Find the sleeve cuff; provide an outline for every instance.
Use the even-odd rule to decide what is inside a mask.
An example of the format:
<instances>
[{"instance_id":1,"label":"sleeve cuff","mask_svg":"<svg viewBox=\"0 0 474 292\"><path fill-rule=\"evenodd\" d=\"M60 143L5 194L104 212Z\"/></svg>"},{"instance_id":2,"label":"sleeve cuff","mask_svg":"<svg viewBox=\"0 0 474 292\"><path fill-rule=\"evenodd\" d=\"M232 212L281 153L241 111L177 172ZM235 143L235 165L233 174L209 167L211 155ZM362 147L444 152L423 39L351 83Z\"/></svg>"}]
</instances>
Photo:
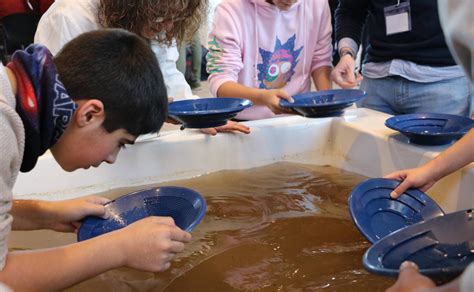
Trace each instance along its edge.
<instances>
[{"instance_id":1,"label":"sleeve cuff","mask_svg":"<svg viewBox=\"0 0 474 292\"><path fill-rule=\"evenodd\" d=\"M358 52L358 46L356 42L351 38L347 37L344 37L346 38L342 38L338 43L338 47L337 45L339 55L342 48L348 48L352 51L354 56L356 56Z\"/></svg>"}]
</instances>

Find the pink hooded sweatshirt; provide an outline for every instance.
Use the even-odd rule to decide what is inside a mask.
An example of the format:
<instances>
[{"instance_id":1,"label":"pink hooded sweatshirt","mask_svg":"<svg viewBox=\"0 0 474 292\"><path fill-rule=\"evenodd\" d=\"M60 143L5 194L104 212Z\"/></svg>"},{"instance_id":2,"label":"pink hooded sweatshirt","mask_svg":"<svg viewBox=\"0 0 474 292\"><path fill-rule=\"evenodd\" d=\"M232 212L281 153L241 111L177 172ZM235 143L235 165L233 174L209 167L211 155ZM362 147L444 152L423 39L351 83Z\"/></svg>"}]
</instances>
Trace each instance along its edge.
<instances>
[{"instance_id":1,"label":"pink hooded sweatshirt","mask_svg":"<svg viewBox=\"0 0 474 292\"><path fill-rule=\"evenodd\" d=\"M309 91L311 84L311 75L314 70L323 66L331 66L332 47L331 42L331 16L327 0L299 0L287 11L280 10L275 6L263 0L223 0L216 8L212 31L209 36L209 53L207 57L207 69L210 74L209 79L211 93L216 96L219 88L223 83L232 81L248 87L271 89L283 88L288 94L293 95ZM237 118L247 120L263 119L276 116L265 106L254 106L239 114Z\"/></svg>"}]
</instances>

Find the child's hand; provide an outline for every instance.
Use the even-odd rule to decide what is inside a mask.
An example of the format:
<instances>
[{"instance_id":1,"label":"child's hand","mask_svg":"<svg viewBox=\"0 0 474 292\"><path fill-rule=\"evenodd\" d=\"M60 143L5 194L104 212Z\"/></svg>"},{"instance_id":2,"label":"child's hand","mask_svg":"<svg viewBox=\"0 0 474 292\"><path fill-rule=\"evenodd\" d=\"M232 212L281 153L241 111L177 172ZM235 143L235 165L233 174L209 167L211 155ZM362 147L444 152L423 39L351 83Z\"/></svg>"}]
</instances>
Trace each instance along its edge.
<instances>
[{"instance_id":1,"label":"child's hand","mask_svg":"<svg viewBox=\"0 0 474 292\"><path fill-rule=\"evenodd\" d=\"M62 232L75 232L80 225L80 220L87 216L92 215L102 217L106 216L104 204L108 203L110 200L102 197L94 196L81 197L83 198L60 201L48 202L44 216L44 226L52 230Z\"/></svg>"},{"instance_id":2,"label":"child's hand","mask_svg":"<svg viewBox=\"0 0 474 292\"><path fill-rule=\"evenodd\" d=\"M250 128L248 126L232 121L228 121L226 125L214 128L211 128L201 129L201 133L202 132L209 135L215 135L219 132L241 132L247 134L251 133L250 132Z\"/></svg>"},{"instance_id":3,"label":"child's hand","mask_svg":"<svg viewBox=\"0 0 474 292\"><path fill-rule=\"evenodd\" d=\"M402 182L390 194L392 198L398 198L402 194L409 188L418 188L422 191L426 191L430 188L436 183L439 178L436 177L434 170L427 165L422 166L417 168L398 171L387 175L383 178L398 180Z\"/></svg>"},{"instance_id":4,"label":"child's hand","mask_svg":"<svg viewBox=\"0 0 474 292\"><path fill-rule=\"evenodd\" d=\"M266 105L273 113L277 114L290 113L294 113L294 112L288 109L281 108L279 104L281 99L284 99L291 103L295 102L294 101L293 99L285 90L281 89L262 89L260 95L261 93L261 98L262 104Z\"/></svg>"},{"instance_id":5,"label":"child's hand","mask_svg":"<svg viewBox=\"0 0 474 292\"><path fill-rule=\"evenodd\" d=\"M400 267L400 271L398 279L396 283L387 290L387 292L405 292L412 291L410 292L423 291L430 291L436 287L432 280L427 277L420 274L417 265L411 262L403 262Z\"/></svg>"},{"instance_id":6,"label":"child's hand","mask_svg":"<svg viewBox=\"0 0 474 292\"><path fill-rule=\"evenodd\" d=\"M363 79L361 75L354 73L355 69L355 60L349 55L343 55L340 60L336 66L331 73L331 77L332 81L339 85L341 87L346 89L356 87Z\"/></svg>"},{"instance_id":7,"label":"child's hand","mask_svg":"<svg viewBox=\"0 0 474 292\"><path fill-rule=\"evenodd\" d=\"M171 261L176 255L184 250L185 244L191 241L191 235L177 227L171 217L147 217L113 233L112 236L117 236L113 240L118 240L118 244L120 244L123 251L123 265L132 268L144 271L153 272L159 272L164 271L170 267Z\"/></svg>"}]
</instances>

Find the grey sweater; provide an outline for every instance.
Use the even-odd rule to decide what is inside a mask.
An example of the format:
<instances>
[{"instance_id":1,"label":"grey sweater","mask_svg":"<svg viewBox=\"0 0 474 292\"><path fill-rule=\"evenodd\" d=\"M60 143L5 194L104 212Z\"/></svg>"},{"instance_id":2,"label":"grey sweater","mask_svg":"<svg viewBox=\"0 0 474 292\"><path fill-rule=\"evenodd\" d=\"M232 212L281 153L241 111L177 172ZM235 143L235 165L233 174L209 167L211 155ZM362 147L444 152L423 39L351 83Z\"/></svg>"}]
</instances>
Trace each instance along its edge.
<instances>
[{"instance_id":1,"label":"grey sweater","mask_svg":"<svg viewBox=\"0 0 474 292\"><path fill-rule=\"evenodd\" d=\"M4 269L6 257L8 251L7 238L11 230L11 226L13 219L10 213L12 205L12 189L20 169L21 163L23 157L25 137L23 124L20 117L15 110L16 101L12 91L10 83L4 67L0 62L0 269ZM2 287L0 285L0 292Z\"/></svg>"}]
</instances>

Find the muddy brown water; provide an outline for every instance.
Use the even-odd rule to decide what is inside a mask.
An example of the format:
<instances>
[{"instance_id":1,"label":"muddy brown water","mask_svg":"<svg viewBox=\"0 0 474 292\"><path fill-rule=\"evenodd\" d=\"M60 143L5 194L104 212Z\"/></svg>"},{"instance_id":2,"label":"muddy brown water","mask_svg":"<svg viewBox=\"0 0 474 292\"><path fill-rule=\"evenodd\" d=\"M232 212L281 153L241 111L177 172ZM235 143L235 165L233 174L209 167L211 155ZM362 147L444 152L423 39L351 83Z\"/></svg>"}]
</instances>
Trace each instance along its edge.
<instances>
[{"instance_id":1,"label":"muddy brown water","mask_svg":"<svg viewBox=\"0 0 474 292\"><path fill-rule=\"evenodd\" d=\"M361 260L364 252L370 244L358 233L349 216L347 202L348 195L354 186L366 178L362 176L330 167L322 167L284 162L242 171L223 171L187 180L169 182L159 185L175 185L195 189L205 196L208 206L206 216L201 224L192 232L193 242L188 245L186 251L178 256L168 271L156 274L141 272L126 268L112 270L71 288L66 291L304 291L320 290L333 291L383 291L394 283L393 279L372 275L363 269ZM50 245L57 242L69 243L74 241L74 236L49 233ZM112 198L145 187L120 189L102 195Z\"/></svg>"}]
</instances>

